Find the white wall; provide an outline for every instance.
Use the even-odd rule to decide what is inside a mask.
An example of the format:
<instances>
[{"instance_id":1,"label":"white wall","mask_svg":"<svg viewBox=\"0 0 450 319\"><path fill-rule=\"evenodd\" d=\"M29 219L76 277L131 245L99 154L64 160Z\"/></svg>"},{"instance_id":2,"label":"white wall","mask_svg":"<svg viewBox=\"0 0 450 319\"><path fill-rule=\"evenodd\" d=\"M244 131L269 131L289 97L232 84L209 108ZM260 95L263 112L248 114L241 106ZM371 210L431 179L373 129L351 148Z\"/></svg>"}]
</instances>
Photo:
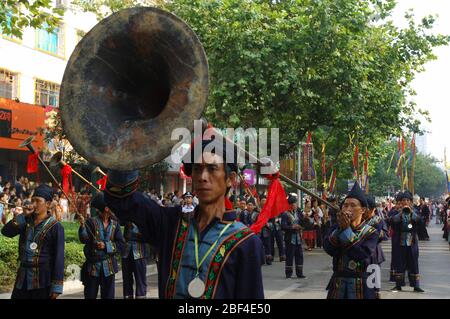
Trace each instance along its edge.
<instances>
[{"instance_id":1,"label":"white wall","mask_svg":"<svg viewBox=\"0 0 450 319\"><path fill-rule=\"evenodd\" d=\"M63 19L65 43L64 57L58 57L35 49L36 33L34 29L28 28L24 31L23 38L19 43L8 39L0 35L0 67L19 74L19 88L18 92L20 101L22 102L34 104L34 79L36 78L60 84L62 79L67 62L72 52L76 45L76 33L77 29L86 32L90 30L97 22L94 14L84 13L74 13L67 10Z\"/></svg>"}]
</instances>

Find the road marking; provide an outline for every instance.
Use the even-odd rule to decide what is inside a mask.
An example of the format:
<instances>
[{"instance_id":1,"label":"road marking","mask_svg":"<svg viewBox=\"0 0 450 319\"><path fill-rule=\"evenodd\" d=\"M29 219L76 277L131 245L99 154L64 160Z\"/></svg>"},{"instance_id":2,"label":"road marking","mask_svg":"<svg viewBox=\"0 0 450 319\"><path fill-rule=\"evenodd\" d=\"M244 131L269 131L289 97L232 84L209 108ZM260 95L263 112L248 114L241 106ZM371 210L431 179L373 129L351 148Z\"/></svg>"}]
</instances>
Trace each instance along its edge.
<instances>
[{"instance_id":1,"label":"road marking","mask_svg":"<svg viewBox=\"0 0 450 319\"><path fill-rule=\"evenodd\" d=\"M273 295L268 296L267 298L270 299L281 299L281 297L288 294L293 291L301 287L301 284L294 284L280 291Z\"/></svg>"}]
</instances>

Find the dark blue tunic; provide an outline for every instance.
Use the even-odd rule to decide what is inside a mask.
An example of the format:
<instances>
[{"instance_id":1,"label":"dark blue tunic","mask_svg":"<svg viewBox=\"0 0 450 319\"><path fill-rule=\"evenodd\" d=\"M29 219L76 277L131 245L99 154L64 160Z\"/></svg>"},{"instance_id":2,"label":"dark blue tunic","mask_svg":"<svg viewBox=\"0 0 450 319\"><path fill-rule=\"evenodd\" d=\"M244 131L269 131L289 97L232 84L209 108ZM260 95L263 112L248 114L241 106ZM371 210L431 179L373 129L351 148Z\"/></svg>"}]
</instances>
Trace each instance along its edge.
<instances>
[{"instance_id":1,"label":"dark blue tunic","mask_svg":"<svg viewBox=\"0 0 450 319\"><path fill-rule=\"evenodd\" d=\"M50 215L39 224L34 227L34 215L27 216L19 215L4 226L1 232L4 236L12 238L20 234L19 241L19 254L20 266L18 270L15 286L15 289L24 289L28 290L41 289L50 287L50 293L62 294L63 290L64 270L64 227ZM35 241L39 247L34 251L30 249L30 244Z\"/></svg>"},{"instance_id":2,"label":"dark blue tunic","mask_svg":"<svg viewBox=\"0 0 450 319\"><path fill-rule=\"evenodd\" d=\"M293 228L294 225L304 226L306 219L302 217L300 212L296 211L287 211L281 214L281 228L284 232L285 245L286 249L286 253L285 274L287 278L291 278L293 271L293 265L295 260L295 268L297 277L303 277L303 268L304 260L303 256L302 239L300 233L300 231Z\"/></svg>"},{"instance_id":3,"label":"dark blue tunic","mask_svg":"<svg viewBox=\"0 0 450 319\"><path fill-rule=\"evenodd\" d=\"M404 214L400 212L390 218L389 221L393 229L392 242L392 264L396 281L398 285L405 285L404 275L405 277L405 271L408 269L410 285L414 287L419 286L419 271L418 260L419 256L418 235L418 230L423 222L420 215L415 210L410 214ZM412 224L411 228L407 227Z\"/></svg>"},{"instance_id":4,"label":"dark blue tunic","mask_svg":"<svg viewBox=\"0 0 450 319\"><path fill-rule=\"evenodd\" d=\"M111 219L106 229L104 227L103 222L100 217L93 217L88 219L87 218L85 225L79 227L79 238L81 243L85 244L84 251L86 262L85 268L86 274L92 277L99 277L102 271L106 278L118 272L118 264L116 254L120 256L123 252L125 242L118 222ZM105 249L101 250L96 248L96 242L103 242L105 245ZM88 227L90 231L87 230Z\"/></svg>"},{"instance_id":5,"label":"dark blue tunic","mask_svg":"<svg viewBox=\"0 0 450 319\"><path fill-rule=\"evenodd\" d=\"M249 226L252 224L251 217L252 213L251 213L246 210L239 212L238 219L238 220L244 224L244 225Z\"/></svg>"},{"instance_id":6,"label":"dark blue tunic","mask_svg":"<svg viewBox=\"0 0 450 319\"><path fill-rule=\"evenodd\" d=\"M368 263L371 264L376 264L381 265L385 260L384 252L383 251L381 246L381 242L389 239L388 232L388 228L386 223L382 218L381 216L377 215L375 215L369 220L365 222L370 226L374 227L379 233L380 237L379 238L377 247L375 253L369 258Z\"/></svg>"},{"instance_id":7,"label":"dark blue tunic","mask_svg":"<svg viewBox=\"0 0 450 319\"><path fill-rule=\"evenodd\" d=\"M329 255L333 257L333 275L327 287L329 299L375 299L375 290L368 287L366 282L368 275L367 270L368 264L368 259L375 253L379 238L379 232L374 228L363 223L355 229L349 227L343 231L335 224L324 238L324 249Z\"/></svg>"},{"instance_id":8,"label":"dark blue tunic","mask_svg":"<svg viewBox=\"0 0 450 319\"><path fill-rule=\"evenodd\" d=\"M87 219L85 225L79 227L79 239L85 245L84 250L86 261L83 266L81 279L85 287L84 292L85 299L96 299L99 285L101 288L101 299L115 299L115 275L118 271L117 254L123 253L124 241L120 227L117 221L110 219L108 225L105 229L102 219L98 216L91 218ZM96 242L104 242L105 249L97 249Z\"/></svg>"},{"instance_id":9,"label":"dark blue tunic","mask_svg":"<svg viewBox=\"0 0 450 319\"><path fill-rule=\"evenodd\" d=\"M137 225L143 236L144 240L158 247L160 262L158 276L159 298L165 298L169 282L172 257L175 250L174 243L177 239L180 221L185 217L191 223L196 223L195 214L183 214L180 207L162 207L138 191L128 196L120 199L105 193L106 204L114 211L121 221L131 221ZM221 299L255 299L264 298L261 268L262 252L263 250L261 240L253 234L238 243L223 262L223 266L215 289L214 298ZM208 231L219 226L222 222L216 217L200 234L200 242ZM223 222L234 221L236 217L236 212L226 212L223 217ZM190 298L186 294L185 298Z\"/></svg>"}]
</instances>

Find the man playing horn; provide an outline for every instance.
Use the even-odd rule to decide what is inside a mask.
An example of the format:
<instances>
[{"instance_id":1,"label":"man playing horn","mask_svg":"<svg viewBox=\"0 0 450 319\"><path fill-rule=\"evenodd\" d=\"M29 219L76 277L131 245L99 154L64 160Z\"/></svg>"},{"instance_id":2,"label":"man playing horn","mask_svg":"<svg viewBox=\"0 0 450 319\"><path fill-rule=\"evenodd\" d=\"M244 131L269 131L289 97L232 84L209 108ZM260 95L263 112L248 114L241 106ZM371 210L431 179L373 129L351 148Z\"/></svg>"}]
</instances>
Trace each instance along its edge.
<instances>
[{"instance_id":1,"label":"man playing horn","mask_svg":"<svg viewBox=\"0 0 450 319\"><path fill-rule=\"evenodd\" d=\"M366 224L362 218L368 207L367 200L365 195L357 183L355 183L351 191L349 192L342 205L341 211L337 216L337 224L331 228L328 234L324 239L324 249L329 255L333 257L333 275L327 287L328 292L327 299L376 299L376 292L374 288L370 288L367 284L367 279L369 274L367 270L369 258L374 254L378 244L379 232L374 228Z\"/></svg>"},{"instance_id":2,"label":"man playing horn","mask_svg":"<svg viewBox=\"0 0 450 319\"><path fill-rule=\"evenodd\" d=\"M53 196L53 192L51 188L45 184L40 186L36 189L32 198L32 206L28 206L22 214L18 214L9 222L4 227L1 232L5 236L10 238L20 235L19 244L19 255L20 265L11 299L55 299L63 292L64 266L64 228L50 213L50 207Z\"/></svg>"},{"instance_id":3,"label":"man playing horn","mask_svg":"<svg viewBox=\"0 0 450 319\"><path fill-rule=\"evenodd\" d=\"M161 207L155 202L137 191L138 177L137 171L109 171L105 197L106 203L122 221L131 221L137 225L146 240L159 247L159 298L205 298L231 299L244 298L253 299L264 298L261 269L262 253L263 249L261 241L250 229L236 219L236 211L225 211L225 197L237 175L236 151L232 162L227 162L228 145L224 144L221 154L214 148L208 152L204 148L214 140L200 142L203 152L198 158L194 158L194 151L189 152L190 160L184 165L187 175L192 176L193 187L199 199L199 203L192 214L183 214L180 207Z\"/></svg>"}]
</instances>

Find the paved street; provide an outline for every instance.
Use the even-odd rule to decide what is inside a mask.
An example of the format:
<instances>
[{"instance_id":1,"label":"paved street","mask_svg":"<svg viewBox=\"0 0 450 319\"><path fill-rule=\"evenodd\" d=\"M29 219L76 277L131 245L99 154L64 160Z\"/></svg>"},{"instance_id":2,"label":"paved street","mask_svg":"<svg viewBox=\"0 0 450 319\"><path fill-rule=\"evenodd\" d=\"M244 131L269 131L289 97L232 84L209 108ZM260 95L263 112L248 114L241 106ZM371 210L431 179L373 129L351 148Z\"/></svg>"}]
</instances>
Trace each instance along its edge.
<instances>
[{"instance_id":1,"label":"paved street","mask_svg":"<svg viewBox=\"0 0 450 319\"><path fill-rule=\"evenodd\" d=\"M403 292L389 292L395 284L389 282L390 254L390 242L383 245L387 260L382 266L382 286L381 293L383 299L411 299L450 298L450 275L447 270L450 259L450 253L447 242L442 239L441 225L435 225L433 220L428 229L431 241L420 242L420 270L422 277L422 287L426 292L422 294L414 293L410 287L406 287ZM326 297L325 288L331 275L331 258L320 249L316 249L311 252L305 252L305 274L308 279L284 279L284 264L276 261L270 266L263 266L264 285L266 298L271 299L322 299ZM150 298L157 298L157 278L155 274L148 277ZM116 287L116 295L118 299L122 296L122 282L117 282ZM64 295L63 298L82 298L82 291L78 293Z\"/></svg>"},{"instance_id":2,"label":"paved street","mask_svg":"<svg viewBox=\"0 0 450 319\"><path fill-rule=\"evenodd\" d=\"M395 285L388 281L389 277L391 250L390 241L382 245L386 256L386 262L382 264L382 282L381 295L383 299L413 299L450 298L450 275L447 270L450 259L450 253L447 242L442 237L441 225L435 225L433 220L428 229L430 237L430 241L420 241L420 255L419 264L421 276L422 286L426 293L422 294L414 293L409 286L405 287L402 292L392 292L388 291ZM326 297L326 293L325 288L332 273L331 262L331 258L322 251L317 249L311 252L305 252L305 274L308 279L292 279L288 280L283 278L284 273L283 264L278 262L271 266L264 266L264 283L266 298L275 299L279 298L300 299L320 299Z\"/></svg>"}]
</instances>

